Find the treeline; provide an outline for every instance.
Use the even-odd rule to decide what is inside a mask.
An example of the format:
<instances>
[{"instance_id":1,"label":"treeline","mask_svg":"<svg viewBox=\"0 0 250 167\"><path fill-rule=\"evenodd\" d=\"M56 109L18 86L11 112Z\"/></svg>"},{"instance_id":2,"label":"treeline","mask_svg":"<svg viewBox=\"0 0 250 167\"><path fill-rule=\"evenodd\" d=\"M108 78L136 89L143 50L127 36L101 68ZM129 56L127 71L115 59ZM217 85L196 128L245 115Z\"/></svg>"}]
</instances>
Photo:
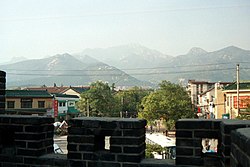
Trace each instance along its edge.
<instances>
[{"instance_id":1,"label":"treeline","mask_svg":"<svg viewBox=\"0 0 250 167\"><path fill-rule=\"evenodd\" d=\"M191 100L188 94L185 89L180 85L171 83L167 81L163 81L159 84L159 88L155 90L151 89L143 89L138 87L134 87L128 90L120 91L114 91L115 86L114 84L110 86L106 83L98 81L91 84L89 90L81 94L81 97L77 105L78 110L80 110L81 114L85 116L117 117L138 117L143 118L147 120L150 125L156 120L162 119L166 121L168 129L172 129L174 124L178 119L183 118L190 118L194 116L192 109Z\"/></svg>"}]
</instances>

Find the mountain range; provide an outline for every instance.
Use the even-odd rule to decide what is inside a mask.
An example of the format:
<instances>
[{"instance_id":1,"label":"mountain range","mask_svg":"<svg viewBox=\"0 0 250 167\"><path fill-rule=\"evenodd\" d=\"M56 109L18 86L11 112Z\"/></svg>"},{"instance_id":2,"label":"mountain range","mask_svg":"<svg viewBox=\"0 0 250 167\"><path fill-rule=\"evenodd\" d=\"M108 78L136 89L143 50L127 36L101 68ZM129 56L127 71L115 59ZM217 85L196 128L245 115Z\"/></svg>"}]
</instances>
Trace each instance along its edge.
<instances>
[{"instance_id":1,"label":"mountain range","mask_svg":"<svg viewBox=\"0 0 250 167\"><path fill-rule=\"evenodd\" d=\"M181 82L185 83L190 79L209 81L232 81L236 80L236 64L240 63L240 78L243 80L249 80L250 76L249 61L250 63L250 51L239 48L234 46L230 46L213 52L209 52L197 47L193 48L186 54L173 57L162 53L156 50L153 50L140 45L125 45L102 49L86 49L79 53L71 54L59 54L49 57L41 59L34 59L26 60L22 57L22 61L0 65L0 69L7 72L7 87L20 86L39 86L44 85L51 86L55 83L58 85L72 86L83 85L87 85L97 80L101 80L117 86L146 86L153 87L162 80L168 80L176 83Z\"/></svg>"}]
</instances>

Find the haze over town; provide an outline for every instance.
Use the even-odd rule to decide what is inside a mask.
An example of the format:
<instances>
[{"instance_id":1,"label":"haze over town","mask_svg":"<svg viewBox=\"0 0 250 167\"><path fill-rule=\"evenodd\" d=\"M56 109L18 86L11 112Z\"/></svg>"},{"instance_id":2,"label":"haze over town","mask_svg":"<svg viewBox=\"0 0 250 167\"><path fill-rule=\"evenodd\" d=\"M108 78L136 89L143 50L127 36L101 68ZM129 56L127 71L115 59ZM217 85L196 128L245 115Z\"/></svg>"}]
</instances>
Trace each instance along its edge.
<instances>
[{"instance_id":1,"label":"haze over town","mask_svg":"<svg viewBox=\"0 0 250 167\"><path fill-rule=\"evenodd\" d=\"M21 0L23 1L15 0L11 1L7 0L0 0L0 52L1 58L0 63L8 62L13 57L25 57L30 59L34 59L46 57L64 53L78 53L82 51L86 48L105 48L119 45L130 44L137 44L145 46L151 49L155 49L167 55L175 56L187 53L192 47L200 47L208 51L215 51L233 45L246 50L250 50L250 9L250 1L246 0L241 0L201 1L195 0L183 1L179 0L175 1L157 0L140 0L136 1L130 0L122 1L110 0L106 1L100 0L75 0L71 1L61 0Z\"/></svg>"}]
</instances>

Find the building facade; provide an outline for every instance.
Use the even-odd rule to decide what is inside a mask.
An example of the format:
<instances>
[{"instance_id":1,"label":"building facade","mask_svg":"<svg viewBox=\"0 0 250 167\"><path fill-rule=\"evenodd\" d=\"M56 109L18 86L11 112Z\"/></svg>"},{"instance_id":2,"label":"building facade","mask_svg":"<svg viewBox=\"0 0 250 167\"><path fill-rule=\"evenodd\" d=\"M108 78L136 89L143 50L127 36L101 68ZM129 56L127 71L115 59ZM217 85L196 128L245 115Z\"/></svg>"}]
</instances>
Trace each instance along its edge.
<instances>
[{"instance_id":1,"label":"building facade","mask_svg":"<svg viewBox=\"0 0 250 167\"><path fill-rule=\"evenodd\" d=\"M78 102L79 98L77 95L73 95L59 94L53 94L54 98L53 103L54 103L53 107L54 111L54 117L61 121L62 120L68 120L70 118L77 116L79 114L79 110L76 109L76 103Z\"/></svg>"},{"instance_id":2,"label":"building facade","mask_svg":"<svg viewBox=\"0 0 250 167\"><path fill-rule=\"evenodd\" d=\"M5 108L6 112L16 114L14 113L22 114L26 114L51 115L50 113L54 112L53 111L53 96L46 91L36 90L6 90L6 104Z\"/></svg>"},{"instance_id":3,"label":"building facade","mask_svg":"<svg viewBox=\"0 0 250 167\"><path fill-rule=\"evenodd\" d=\"M225 107L226 113L230 114L231 119L232 118L235 118L241 114L241 112L245 112L246 109L250 103L250 82L241 82L239 85L239 107L238 109L237 103L238 99L237 98L237 87L236 83L231 84L224 88L223 92L225 95Z\"/></svg>"}]
</instances>

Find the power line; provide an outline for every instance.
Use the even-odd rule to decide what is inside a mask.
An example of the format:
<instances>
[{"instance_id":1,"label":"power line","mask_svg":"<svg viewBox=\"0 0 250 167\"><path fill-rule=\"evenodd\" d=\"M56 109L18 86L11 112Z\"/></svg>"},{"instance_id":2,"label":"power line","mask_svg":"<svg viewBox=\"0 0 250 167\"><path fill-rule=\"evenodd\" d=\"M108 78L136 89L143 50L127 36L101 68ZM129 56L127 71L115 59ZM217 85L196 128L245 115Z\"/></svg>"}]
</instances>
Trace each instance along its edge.
<instances>
[{"instance_id":1,"label":"power line","mask_svg":"<svg viewBox=\"0 0 250 167\"><path fill-rule=\"evenodd\" d=\"M199 70L182 71L164 72L160 72L142 73L135 73L125 74L128 75L133 75L131 76L140 75L151 75L168 74L174 74L191 73L202 73L207 72L222 71L235 70L235 68L227 68L223 69L217 69ZM84 76L119 76L123 75L124 77L124 73L118 73L120 74L115 73L111 74L113 73L106 74L108 73L100 74L91 74L89 75L85 74L79 75L81 74L45 74L23 73L7 73L8 75L12 75L29 76L61 76L79 76L77 77ZM105 72L104 70L103 72Z\"/></svg>"},{"instance_id":2,"label":"power line","mask_svg":"<svg viewBox=\"0 0 250 167\"><path fill-rule=\"evenodd\" d=\"M126 71L141 70L150 70L165 69L174 68L191 67L198 67L215 66L220 65L235 64L236 62L230 62L226 63L218 63L202 64L185 65L167 66L151 67L147 67L131 68L123 69L122 67L121 69L114 67L110 66L108 67L113 67L110 69L100 69L103 71L112 71L117 70L117 69ZM4 70L8 70L25 71L84 71L101 71L99 70L82 69L71 69L59 70L61 69L55 70L41 70L31 69L27 70L23 69L8 69L8 68ZM239 64L242 63L240 64L246 63L250 63L250 62L237 62Z\"/></svg>"}]
</instances>

